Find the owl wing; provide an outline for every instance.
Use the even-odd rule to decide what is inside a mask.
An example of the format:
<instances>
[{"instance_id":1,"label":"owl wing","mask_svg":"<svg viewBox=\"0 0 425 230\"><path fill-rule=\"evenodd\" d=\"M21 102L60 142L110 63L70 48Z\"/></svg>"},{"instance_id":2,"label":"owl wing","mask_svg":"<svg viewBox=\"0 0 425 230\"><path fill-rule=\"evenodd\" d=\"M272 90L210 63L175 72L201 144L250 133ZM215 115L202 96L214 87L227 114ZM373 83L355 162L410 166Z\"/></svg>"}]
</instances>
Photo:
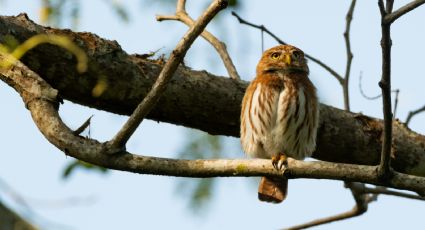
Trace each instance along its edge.
<instances>
[{"instance_id":1,"label":"owl wing","mask_svg":"<svg viewBox=\"0 0 425 230\"><path fill-rule=\"evenodd\" d=\"M267 144L267 136L270 135L272 127L274 126L276 119L276 110L278 99L278 93L273 89L262 83L254 81L248 87L243 100L241 116L241 140L244 152L253 157L267 158L271 155L266 153L264 144Z\"/></svg>"}]
</instances>

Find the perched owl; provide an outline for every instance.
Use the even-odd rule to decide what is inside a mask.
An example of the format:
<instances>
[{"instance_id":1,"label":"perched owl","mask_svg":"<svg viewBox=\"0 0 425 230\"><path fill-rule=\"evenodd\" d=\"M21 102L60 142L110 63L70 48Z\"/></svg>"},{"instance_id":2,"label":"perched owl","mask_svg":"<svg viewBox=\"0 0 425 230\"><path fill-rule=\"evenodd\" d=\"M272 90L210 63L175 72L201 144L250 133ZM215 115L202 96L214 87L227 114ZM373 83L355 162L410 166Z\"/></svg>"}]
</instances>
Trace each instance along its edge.
<instances>
[{"instance_id":1,"label":"perched owl","mask_svg":"<svg viewBox=\"0 0 425 230\"><path fill-rule=\"evenodd\" d=\"M315 88L308 77L309 71L304 54L300 49L289 45L280 45L265 51L257 66L256 77L249 85L243 98L241 116L241 142L244 152L251 157L262 158L271 158L275 168L280 169L286 161L286 156L299 159L311 156L315 148L319 114L319 106ZM280 203L285 199L287 193L288 179L263 177L259 185L258 196L261 201Z\"/></svg>"}]
</instances>

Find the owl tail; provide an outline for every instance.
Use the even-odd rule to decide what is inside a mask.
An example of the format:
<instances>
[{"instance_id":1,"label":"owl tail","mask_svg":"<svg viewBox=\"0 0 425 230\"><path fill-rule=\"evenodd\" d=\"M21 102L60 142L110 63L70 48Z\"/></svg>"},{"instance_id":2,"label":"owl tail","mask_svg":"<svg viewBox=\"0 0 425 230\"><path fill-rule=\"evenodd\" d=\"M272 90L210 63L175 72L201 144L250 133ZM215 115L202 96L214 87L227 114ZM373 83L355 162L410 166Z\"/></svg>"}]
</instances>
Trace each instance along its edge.
<instances>
[{"instance_id":1,"label":"owl tail","mask_svg":"<svg viewBox=\"0 0 425 230\"><path fill-rule=\"evenodd\" d=\"M267 202L275 203L279 203L281 202L286 198L288 185L288 180L285 178L278 178L262 177L262 178L259 185L258 192L258 196L259 200Z\"/></svg>"}]
</instances>

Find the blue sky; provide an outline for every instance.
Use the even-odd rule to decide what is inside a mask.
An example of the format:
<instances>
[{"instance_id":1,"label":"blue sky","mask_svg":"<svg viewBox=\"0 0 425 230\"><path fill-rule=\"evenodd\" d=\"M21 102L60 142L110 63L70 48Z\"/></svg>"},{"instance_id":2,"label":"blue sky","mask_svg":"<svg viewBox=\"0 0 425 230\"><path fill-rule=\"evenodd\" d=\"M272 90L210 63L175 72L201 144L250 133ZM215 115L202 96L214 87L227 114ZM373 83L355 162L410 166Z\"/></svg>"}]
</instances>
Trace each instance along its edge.
<instances>
[{"instance_id":1,"label":"blue sky","mask_svg":"<svg viewBox=\"0 0 425 230\"><path fill-rule=\"evenodd\" d=\"M219 178L220 184L214 189L215 198L207 210L196 216L188 210L186 200L176 194L175 184L178 178L141 175L124 172L110 171L106 176L94 172L78 171L68 181L61 180L61 173L65 165L72 160L46 141L33 123L19 96L4 83L0 83L0 102L3 106L0 120L2 148L0 155L0 178L27 200L32 212L26 208L10 195L4 185L0 184L0 199L44 229L174 229L276 229L349 210L355 204L349 191L338 181L300 179L290 181L289 196L282 205L261 204L256 197L256 187L246 178ZM265 25L284 40L297 46L343 73L345 66L345 47L342 34L345 28L345 17L350 1L325 0L321 1L260 1L246 0L238 13L248 20ZM131 18L130 23L124 23L117 18L104 0L82 1L82 15L78 30L92 32L104 38L115 40L129 53L147 53L161 48L160 52L169 52L188 28L177 22L155 22L155 14L173 14L174 8L155 4L149 5L152 1L121 1L129 10ZM423 56L425 52L425 27L424 23L425 7L420 7L399 20L392 26L393 50L393 88L401 89L397 117L404 121L408 112L423 105L423 87L424 83ZM358 88L359 73L363 71L363 87L366 94L374 95L380 92L378 85L381 67L380 48L380 19L376 1L359 1L355 9L351 32L354 57L350 87L351 93L352 110L377 117L382 117L381 100L369 101L361 97ZM419 230L425 203L399 198L380 196L378 202L372 203L367 213L360 217L320 227L316 229L364 229L377 226L393 229L406 228ZM239 24L231 15L229 10L225 10L207 28L224 40L240 74L245 80L251 80L255 72L255 66L261 53L260 32ZM129 142L128 149L134 153L166 157L175 157L185 144L186 128L147 120L139 128ZM69 127L76 128L93 113L91 136L100 140L109 140L125 121L126 117L86 108L66 101L59 111ZM225 76L226 72L214 50L203 39L198 39L186 56L186 64L195 69L204 69L212 73ZM317 87L322 102L342 108L342 91L336 80L317 65L310 63L311 79ZM37 23L40 1L5 0L0 5L1 15L15 15L24 11ZM187 9L195 18L210 1L197 1L189 0ZM66 200L75 196L86 202L65 207L54 207L50 204ZM425 133L424 115L419 115L412 120L411 127L421 133ZM241 149L232 148L229 157L244 156ZM265 48L277 44L266 36ZM395 10L409 1L396 1ZM230 138L230 142L237 144L238 139Z\"/></svg>"}]
</instances>

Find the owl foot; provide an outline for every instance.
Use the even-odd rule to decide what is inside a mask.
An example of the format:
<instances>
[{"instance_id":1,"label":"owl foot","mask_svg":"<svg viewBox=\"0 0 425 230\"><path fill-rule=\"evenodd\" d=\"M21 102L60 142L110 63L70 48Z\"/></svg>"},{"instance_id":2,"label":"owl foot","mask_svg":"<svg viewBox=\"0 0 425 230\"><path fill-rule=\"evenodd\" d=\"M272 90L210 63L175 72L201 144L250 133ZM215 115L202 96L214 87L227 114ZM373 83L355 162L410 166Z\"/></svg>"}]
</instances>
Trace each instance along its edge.
<instances>
[{"instance_id":1,"label":"owl foot","mask_svg":"<svg viewBox=\"0 0 425 230\"><path fill-rule=\"evenodd\" d=\"M287 155L283 153L278 153L277 155L272 157L272 164L276 170L284 172L286 168L287 162Z\"/></svg>"}]
</instances>

